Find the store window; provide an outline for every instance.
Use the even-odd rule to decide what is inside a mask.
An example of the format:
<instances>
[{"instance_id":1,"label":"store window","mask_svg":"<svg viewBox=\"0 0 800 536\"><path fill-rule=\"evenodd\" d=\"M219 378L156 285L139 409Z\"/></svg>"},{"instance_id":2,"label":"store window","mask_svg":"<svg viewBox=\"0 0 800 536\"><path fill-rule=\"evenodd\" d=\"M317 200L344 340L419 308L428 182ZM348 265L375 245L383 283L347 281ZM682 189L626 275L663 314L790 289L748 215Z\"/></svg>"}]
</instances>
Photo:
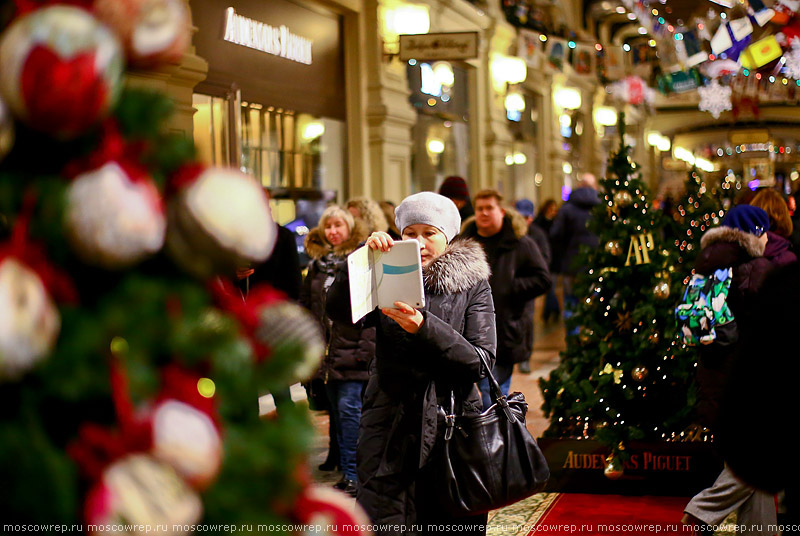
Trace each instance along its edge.
<instances>
[{"instance_id":1,"label":"store window","mask_svg":"<svg viewBox=\"0 0 800 536\"><path fill-rule=\"evenodd\" d=\"M194 117L194 137L201 161L211 165L238 166L242 171L252 175L268 188L328 190L341 192L344 184L345 145L345 122L318 117L272 106L248 102L231 105L231 99L194 94L194 105L197 111ZM231 110L239 108L239 115L232 117Z\"/></svg>"},{"instance_id":2,"label":"store window","mask_svg":"<svg viewBox=\"0 0 800 536\"><path fill-rule=\"evenodd\" d=\"M412 127L412 191L435 190L445 177L452 175L464 177L469 184L470 156L468 73L466 68L454 63L441 61L432 63L409 60L407 68L407 75L411 92L410 101L418 113L417 123Z\"/></svg>"}]
</instances>

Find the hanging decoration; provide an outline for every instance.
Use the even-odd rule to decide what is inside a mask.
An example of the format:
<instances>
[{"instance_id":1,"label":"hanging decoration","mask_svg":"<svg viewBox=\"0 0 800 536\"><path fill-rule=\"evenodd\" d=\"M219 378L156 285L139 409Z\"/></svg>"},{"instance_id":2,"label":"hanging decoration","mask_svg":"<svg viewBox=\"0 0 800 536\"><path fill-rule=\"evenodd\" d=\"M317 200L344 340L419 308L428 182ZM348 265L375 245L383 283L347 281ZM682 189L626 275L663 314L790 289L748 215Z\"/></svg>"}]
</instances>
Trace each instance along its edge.
<instances>
[{"instance_id":1,"label":"hanging decoration","mask_svg":"<svg viewBox=\"0 0 800 536\"><path fill-rule=\"evenodd\" d=\"M650 258L648 252L654 250L654 242L652 233L648 232L641 234L633 235L630 240L629 244L628 255L626 259L625 266L630 266L632 258L635 265L648 264L650 263Z\"/></svg>"},{"instance_id":2,"label":"hanging decoration","mask_svg":"<svg viewBox=\"0 0 800 536\"><path fill-rule=\"evenodd\" d=\"M637 105L645 103L652 104L655 99L655 91L647 86L646 82L641 77L635 76L628 76L610 86L610 93L620 100L628 104Z\"/></svg>"},{"instance_id":3,"label":"hanging decoration","mask_svg":"<svg viewBox=\"0 0 800 536\"><path fill-rule=\"evenodd\" d=\"M55 343L60 327L60 316L39 275L15 257L7 255L4 259L0 254L0 381L7 379L15 380L49 354Z\"/></svg>"},{"instance_id":4,"label":"hanging decoration","mask_svg":"<svg viewBox=\"0 0 800 536\"><path fill-rule=\"evenodd\" d=\"M183 0L95 0L94 7L98 18L116 30L123 42L131 63L139 67L153 67L166 63L177 63L190 43L191 35L191 19L187 3Z\"/></svg>"},{"instance_id":5,"label":"hanging decoration","mask_svg":"<svg viewBox=\"0 0 800 536\"><path fill-rule=\"evenodd\" d=\"M621 369L616 369L608 362L604 367L599 374L600 376L605 375L613 375L613 380L616 385L621 383L622 376L625 372Z\"/></svg>"},{"instance_id":6,"label":"hanging decoration","mask_svg":"<svg viewBox=\"0 0 800 536\"><path fill-rule=\"evenodd\" d=\"M706 86L697 88L701 98L698 108L701 111L709 111L714 119L718 119L722 111L728 111L732 109L732 100L731 102L732 89L726 86L724 87L720 85L718 80L715 79Z\"/></svg>"},{"instance_id":7,"label":"hanging decoration","mask_svg":"<svg viewBox=\"0 0 800 536\"><path fill-rule=\"evenodd\" d=\"M76 253L87 263L109 269L116 269L129 266L160 250L164 242L166 227L165 211L157 188L150 177L137 167L112 161L75 178L68 189L65 221L66 233Z\"/></svg>"},{"instance_id":8,"label":"hanging decoration","mask_svg":"<svg viewBox=\"0 0 800 536\"><path fill-rule=\"evenodd\" d=\"M790 48L784 56L786 60L784 64L784 74L788 77L796 79L800 79L800 40L797 39L793 40Z\"/></svg>"},{"instance_id":9,"label":"hanging decoration","mask_svg":"<svg viewBox=\"0 0 800 536\"><path fill-rule=\"evenodd\" d=\"M168 204L168 226L166 238L167 250L178 265L187 272L203 279L219 274L234 274L237 269L263 261L270 255L276 239L276 227L272 219L267 197L260 184L251 177L235 169L207 168L200 165L187 165L173 177L171 185L176 191Z\"/></svg>"},{"instance_id":10,"label":"hanging decoration","mask_svg":"<svg viewBox=\"0 0 800 536\"><path fill-rule=\"evenodd\" d=\"M169 527L172 531L176 527L186 527L186 530L179 530L171 534L187 534L191 532L190 527L201 519L203 508L199 495L187 485L169 465L144 454L133 454L116 461L105 469L99 481L87 496L85 507L85 516L89 526L104 527L111 525L129 524L133 527L163 525Z\"/></svg>"},{"instance_id":11,"label":"hanging decoration","mask_svg":"<svg viewBox=\"0 0 800 536\"><path fill-rule=\"evenodd\" d=\"M0 93L16 116L33 128L61 138L71 138L84 132L106 115L119 93L124 65L122 46L110 30L84 9L63 5L53 5L36 10L15 20L3 34L0 43Z\"/></svg>"}]
</instances>

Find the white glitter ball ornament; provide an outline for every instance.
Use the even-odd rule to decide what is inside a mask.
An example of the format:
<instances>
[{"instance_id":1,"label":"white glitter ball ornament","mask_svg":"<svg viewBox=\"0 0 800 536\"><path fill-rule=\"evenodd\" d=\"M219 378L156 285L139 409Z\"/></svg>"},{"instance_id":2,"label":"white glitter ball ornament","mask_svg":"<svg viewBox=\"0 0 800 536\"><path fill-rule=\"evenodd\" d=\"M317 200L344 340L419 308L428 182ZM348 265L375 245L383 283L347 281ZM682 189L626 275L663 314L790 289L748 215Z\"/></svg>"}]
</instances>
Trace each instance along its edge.
<instances>
[{"instance_id":1,"label":"white glitter ball ornament","mask_svg":"<svg viewBox=\"0 0 800 536\"><path fill-rule=\"evenodd\" d=\"M102 528L111 525L126 525L129 529L123 534L136 535L151 533L158 524L168 527L166 533L174 536L192 533L192 526L202 518L202 503L198 494L187 485L169 465L142 454L134 454L116 461L104 470L100 483L87 496L86 512L91 534L102 534ZM92 525L97 527L97 533L91 530Z\"/></svg>"},{"instance_id":2,"label":"white glitter ball ornament","mask_svg":"<svg viewBox=\"0 0 800 536\"><path fill-rule=\"evenodd\" d=\"M80 175L70 184L67 194L67 204L65 223L68 238L77 255L87 263L109 269L125 268L160 250L164 242L166 230L166 216L159 193L150 177L134 180L117 162L110 162L97 169Z\"/></svg>"},{"instance_id":3,"label":"white glitter ball ornament","mask_svg":"<svg viewBox=\"0 0 800 536\"><path fill-rule=\"evenodd\" d=\"M237 268L265 261L272 252L277 234L277 228L272 219L268 200L262 186L251 177L235 169L209 168L200 172L194 181L180 190L169 202L168 215L167 248L172 257L184 270L201 278L206 278L216 274L233 274Z\"/></svg>"},{"instance_id":4,"label":"white glitter ball ornament","mask_svg":"<svg viewBox=\"0 0 800 536\"><path fill-rule=\"evenodd\" d=\"M17 379L50 353L56 341L60 327L60 316L40 278L35 272L13 257L7 257L0 262L0 380Z\"/></svg>"},{"instance_id":5,"label":"white glitter ball ornament","mask_svg":"<svg viewBox=\"0 0 800 536\"><path fill-rule=\"evenodd\" d=\"M141 67L150 67L165 63L173 63L178 62L190 43L191 33L191 19L186 0L95 0L94 7L98 18L114 28L123 41L131 63Z\"/></svg>"},{"instance_id":6,"label":"white glitter ball ornament","mask_svg":"<svg viewBox=\"0 0 800 536\"><path fill-rule=\"evenodd\" d=\"M172 399L159 403L153 414L153 456L169 464L189 483L197 488L203 489L214 480L220 468L222 456L222 443L219 432L209 416L188 404Z\"/></svg>"}]
</instances>

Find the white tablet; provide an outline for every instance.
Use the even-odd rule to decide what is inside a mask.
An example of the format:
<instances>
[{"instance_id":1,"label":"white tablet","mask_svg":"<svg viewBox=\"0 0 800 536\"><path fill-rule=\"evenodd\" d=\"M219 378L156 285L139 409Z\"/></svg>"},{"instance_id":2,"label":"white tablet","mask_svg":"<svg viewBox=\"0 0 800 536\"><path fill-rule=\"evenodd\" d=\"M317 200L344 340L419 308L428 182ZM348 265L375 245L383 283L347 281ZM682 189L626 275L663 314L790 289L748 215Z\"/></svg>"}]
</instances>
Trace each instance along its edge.
<instances>
[{"instance_id":1,"label":"white tablet","mask_svg":"<svg viewBox=\"0 0 800 536\"><path fill-rule=\"evenodd\" d=\"M385 308L393 308L396 301L404 302L416 308L424 307L425 303L419 242L414 239L404 241L395 241L393 246L387 253L371 249L367 246L358 249L348 256L348 263L353 323L378 307Z\"/></svg>"}]
</instances>

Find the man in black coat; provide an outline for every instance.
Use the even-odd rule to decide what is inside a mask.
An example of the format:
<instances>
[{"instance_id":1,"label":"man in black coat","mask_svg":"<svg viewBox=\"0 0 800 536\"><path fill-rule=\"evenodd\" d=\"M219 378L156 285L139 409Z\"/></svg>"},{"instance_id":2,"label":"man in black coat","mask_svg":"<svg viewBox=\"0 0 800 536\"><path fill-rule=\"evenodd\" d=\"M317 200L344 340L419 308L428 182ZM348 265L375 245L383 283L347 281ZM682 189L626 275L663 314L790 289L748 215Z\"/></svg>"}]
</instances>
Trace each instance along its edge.
<instances>
[{"instance_id":1,"label":"man in black coat","mask_svg":"<svg viewBox=\"0 0 800 536\"><path fill-rule=\"evenodd\" d=\"M571 193L567 201L560 209L550 230L550 236L554 244L560 244L562 253L560 259L555 260L558 271L563 276L564 292L564 315L567 319L574 310L577 303L577 298L574 294L573 287L574 278L577 273L585 268L576 264L576 258L582 245L597 247L599 243L598 237L586 227L593 208L600 203L599 195L596 190L596 178L587 172L581 178L577 187Z\"/></svg>"},{"instance_id":2,"label":"man in black coat","mask_svg":"<svg viewBox=\"0 0 800 536\"><path fill-rule=\"evenodd\" d=\"M514 364L529 360L533 347L533 311L534 299L548 290L551 284L547 263L535 242L527 233L528 229L524 218L516 212L502 207L503 196L495 190L482 190L475 197L475 218L467 221L462 228L462 235L474 239L483 246L491 269L490 285L495 306L497 333L497 360L493 371L504 395L508 394ZM484 378L480 383L484 407L491 405L488 383Z\"/></svg>"}]
</instances>

